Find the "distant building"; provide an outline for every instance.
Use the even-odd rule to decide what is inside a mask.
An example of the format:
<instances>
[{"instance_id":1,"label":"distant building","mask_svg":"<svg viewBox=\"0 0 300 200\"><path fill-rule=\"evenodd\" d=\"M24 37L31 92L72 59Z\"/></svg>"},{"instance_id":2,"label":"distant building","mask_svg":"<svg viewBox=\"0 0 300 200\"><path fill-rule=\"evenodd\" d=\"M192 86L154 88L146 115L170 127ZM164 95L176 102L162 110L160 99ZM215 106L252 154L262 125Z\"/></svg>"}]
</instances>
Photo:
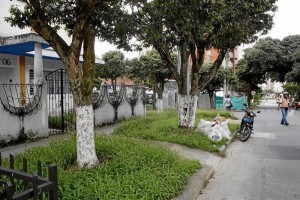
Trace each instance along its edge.
<instances>
[{"instance_id":1,"label":"distant building","mask_svg":"<svg viewBox=\"0 0 300 200\"><path fill-rule=\"evenodd\" d=\"M228 51L223 61L222 65L227 68L232 68L233 72L234 73L235 73L236 67L237 62L242 58L242 51L241 47L238 46L236 47L230 51ZM205 51L204 59L204 63L214 63L217 59L219 54L217 49L213 48L210 49Z\"/></svg>"}]
</instances>

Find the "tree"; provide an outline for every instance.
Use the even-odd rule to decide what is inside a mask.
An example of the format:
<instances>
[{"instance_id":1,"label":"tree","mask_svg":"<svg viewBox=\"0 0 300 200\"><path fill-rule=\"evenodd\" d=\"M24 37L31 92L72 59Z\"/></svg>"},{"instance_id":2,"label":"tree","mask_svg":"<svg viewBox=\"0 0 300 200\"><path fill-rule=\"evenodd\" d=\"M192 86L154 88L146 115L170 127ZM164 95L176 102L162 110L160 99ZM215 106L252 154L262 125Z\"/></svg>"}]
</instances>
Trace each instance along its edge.
<instances>
[{"instance_id":1,"label":"tree","mask_svg":"<svg viewBox=\"0 0 300 200\"><path fill-rule=\"evenodd\" d=\"M12 25L22 28L30 25L38 34L46 40L57 53L65 66L74 98L76 114L77 146L77 162L80 167L84 166L89 167L95 166L98 162L98 160L95 149L92 98L95 56L94 50L95 36L101 33L95 31L99 24L105 24L110 23L109 19L113 12L117 12L118 8L114 1L86 0L53 0L49 1L31 0L22 0L24 7L12 6L10 10L12 16L5 19ZM63 27L72 38L70 45L57 33L58 29ZM84 62L80 65L79 58L83 46L83 56Z\"/></svg>"},{"instance_id":2,"label":"tree","mask_svg":"<svg viewBox=\"0 0 300 200\"><path fill-rule=\"evenodd\" d=\"M102 57L103 61L104 61L104 65L100 65L96 66L96 69L97 77L105 78L106 79L110 79L113 88L113 92L116 93L116 82L117 78L124 76L125 70L125 63L124 54L120 51L108 51L110 52L106 52Z\"/></svg>"},{"instance_id":3,"label":"tree","mask_svg":"<svg viewBox=\"0 0 300 200\"><path fill-rule=\"evenodd\" d=\"M290 95L294 96L298 95L297 94L300 90L300 86L296 84L291 83L287 83L283 85L284 90L288 92Z\"/></svg>"},{"instance_id":4,"label":"tree","mask_svg":"<svg viewBox=\"0 0 300 200\"><path fill-rule=\"evenodd\" d=\"M139 65L134 65L134 62L133 64L130 73L132 77L136 77L144 82L145 82L153 89L154 93L157 93L157 100L156 102L158 111L163 111L162 99L163 97L164 86L167 81L172 78L172 73L167 67L165 63L161 58L159 54L156 50L150 50L145 53L145 54L140 56ZM176 60L176 55L173 54L172 60Z\"/></svg>"},{"instance_id":5,"label":"tree","mask_svg":"<svg viewBox=\"0 0 300 200\"><path fill-rule=\"evenodd\" d=\"M287 55L289 59L290 62L288 63L292 68L286 75L285 77L288 82L290 82L300 84L300 35L292 35L284 38L283 39L281 43L286 49Z\"/></svg>"},{"instance_id":6,"label":"tree","mask_svg":"<svg viewBox=\"0 0 300 200\"><path fill-rule=\"evenodd\" d=\"M232 88L237 92L244 93L248 96L248 103L250 106L251 92L252 91L256 91L259 89L258 84L263 83L265 82L264 75L264 73L261 73L254 68L249 67L245 59L241 59L238 63L236 69L236 75L237 79L235 82L235 84L231 84Z\"/></svg>"},{"instance_id":7,"label":"tree","mask_svg":"<svg viewBox=\"0 0 300 200\"><path fill-rule=\"evenodd\" d=\"M238 74L240 83L244 83L243 85L247 84L250 88L249 92L253 90L257 89L257 84L265 83L266 80L270 78L274 81L284 82L287 81L293 83L299 83L300 81L300 41L300 35L294 35L286 37L281 41L277 39L270 38L270 37L261 39L251 48L245 50L244 60L243 58L238 64Z\"/></svg>"},{"instance_id":8,"label":"tree","mask_svg":"<svg viewBox=\"0 0 300 200\"><path fill-rule=\"evenodd\" d=\"M264 83L266 79L270 78L274 81L278 81L283 82L286 73L290 70L287 64L288 58L286 54L285 48L281 45L281 41L277 39L273 39L269 37L265 38L259 40L253 47L245 50L244 59L245 64L249 70L248 69L248 73L253 73L257 75L257 84Z\"/></svg>"},{"instance_id":9,"label":"tree","mask_svg":"<svg viewBox=\"0 0 300 200\"><path fill-rule=\"evenodd\" d=\"M128 42L134 37L146 47L151 46L155 48L171 70L178 85L178 103L179 127L189 128L194 127L196 107L199 89L205 86L213 77L220 66L227 51L242 43L248 43L254 41L257 33L265 33L272 27L272 12L276 10L275 1L277 0L263 1L237 0L215 1L191 0L187 1L177 0L164 0L140 1L128 0L128 12L122 17L127 24L113 34L109 35L108 39L122 46L126 46L125 38ZM199 73L202 66L206 48L213 47L219 50L219 56L212 66L207 77L202 86L198 86ZM171 53L178 51L178 62L172 62ZM122 37L122 42L117 38Z\"/></svg>"},{"instance_id":10,"label":"tree","mask_svg":"<svg viewBox=\"0 0 300 200\"><path fill-rule=\"evenodd\" d=\"M226 69L222 67L217 71L216 75L211 80L208 84L207 83L203 89L203 91L209 94L211 109L215 108L214 107L214 102L213 100L214 92L219 91L224 85L224 80L228 80L231 76L232 72L231 73L231 69ZM200 72L199 85L203 85L201 83L202 79L206 79L205 78L208 74L211 67L211 64L205 64L202 68Z\"/></svg>"}]
</instances>

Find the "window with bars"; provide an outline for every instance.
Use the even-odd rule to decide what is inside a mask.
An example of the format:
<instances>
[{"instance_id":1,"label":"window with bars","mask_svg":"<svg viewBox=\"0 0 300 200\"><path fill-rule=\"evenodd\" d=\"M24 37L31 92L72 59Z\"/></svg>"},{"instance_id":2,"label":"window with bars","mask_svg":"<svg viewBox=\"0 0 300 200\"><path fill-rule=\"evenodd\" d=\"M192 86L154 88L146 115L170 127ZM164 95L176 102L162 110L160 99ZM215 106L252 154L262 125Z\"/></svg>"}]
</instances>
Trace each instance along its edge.
<instances>
[{"instance_id":1,"label":"window with bars","mask_svg":"<svg viewBox=\"0 0 300 200\"><path fill-rule=\"evenodd\" d=\"M64 94L70 94L71 92L71 91L67 76L65 72L64 71L62 77L61 74L60 73L56 73L52 74L49 76L47 76L47 80L48 94L61 94L61 92L62 90ZM45 75L49 74L49 72L44 72ZM62 78L62 81L61 79Z\"/></svg>"}]
</instances>

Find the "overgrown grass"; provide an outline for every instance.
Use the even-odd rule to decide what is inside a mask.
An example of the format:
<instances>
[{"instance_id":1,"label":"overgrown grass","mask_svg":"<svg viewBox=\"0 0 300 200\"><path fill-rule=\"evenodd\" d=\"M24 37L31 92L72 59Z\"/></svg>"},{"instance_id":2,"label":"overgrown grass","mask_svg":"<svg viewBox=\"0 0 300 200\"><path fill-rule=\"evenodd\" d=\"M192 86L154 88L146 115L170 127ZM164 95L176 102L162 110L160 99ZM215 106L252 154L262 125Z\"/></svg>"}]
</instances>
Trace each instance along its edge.
<instances>
[{"instance_id":1,"label":"overgrown grass","mask_svg":"<svg viewBox=\"0 0 300 200\"><path fill-rule=\"evenodd\" d=\"M52 163L58 164L59 199L99 199L103 200L120 199L147 199L160 200L170 199L181 193L191 174L201 167L198 161L184 159L170 150L161 146L150 144L144 141L118 136L107 137L103 136L97 136L95 141L97 154L100 159L100 165L92 169L78 169L76 166L76 139L52 142L49 147L37 147L29 150L24 153L17 156L16 159L17 168L21 168L20 166L22 157L28 158L30 164L28 169L36 171L35 163L39 160L45 165ZM3 164L8 165L7 160Z\"/></svg>"},{"instance_id":2,"label":"overgrown grass","mask_svg":"<svg viewBox=\"0 0 300 200\"><path fill-rule=\"evenodd\" d=\"M48 119L48 124L49 128L57 129L61 129L62 127L62 117L60 116L50 116L49 114ZM75 114L72 112L66 112L64 116L64 121L66 127L67 125L67 127L75 124Z\"/></svg>"},{"instance_id":3,"label":"overgrown grass","mask_svg":"<svg viewBox=\"0 0 300 200\"><path fill-rule=\"evenodd\" d=\"M147 113L147 117L143 118L138 118L121 123L115 131L114 134L119 134L142 139L163 141L176 143L184 145L192 148L204 150L204 151L217 152L222 145L226 143L227 139L224 139L220 142L214 142L205 136L193 130L186 129L182 129L178 128L178 116L175 110L168 109L161 113L150 111ZM230 113L225 111L202 111L198 110L196 114L196 121L197 125L201 118L207 120L212 120L218 113L222 116L229 117ZM230 126L229 128L234 132L235 126Z\"/></svg>"}]
</instances>

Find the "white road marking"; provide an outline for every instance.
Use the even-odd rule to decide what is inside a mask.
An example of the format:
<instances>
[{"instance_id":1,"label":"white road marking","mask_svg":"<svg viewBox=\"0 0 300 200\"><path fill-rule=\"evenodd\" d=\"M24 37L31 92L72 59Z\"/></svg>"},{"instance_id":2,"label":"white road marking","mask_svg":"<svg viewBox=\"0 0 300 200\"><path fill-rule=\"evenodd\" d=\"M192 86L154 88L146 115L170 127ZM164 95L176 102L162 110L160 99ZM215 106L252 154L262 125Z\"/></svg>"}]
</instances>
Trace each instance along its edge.
<instances>
[{"instance_id":1,"label":"white road marking","mask_svg":"<svg viewBox=\"0 0 300 200\"><path fill-rule=\"evenodd\" d=\"M263 138L276 139L276 137L274 133L258 133L254 131L254 134L251 135L251 137L258 138Z\"/></svg>"}]
</instances>

